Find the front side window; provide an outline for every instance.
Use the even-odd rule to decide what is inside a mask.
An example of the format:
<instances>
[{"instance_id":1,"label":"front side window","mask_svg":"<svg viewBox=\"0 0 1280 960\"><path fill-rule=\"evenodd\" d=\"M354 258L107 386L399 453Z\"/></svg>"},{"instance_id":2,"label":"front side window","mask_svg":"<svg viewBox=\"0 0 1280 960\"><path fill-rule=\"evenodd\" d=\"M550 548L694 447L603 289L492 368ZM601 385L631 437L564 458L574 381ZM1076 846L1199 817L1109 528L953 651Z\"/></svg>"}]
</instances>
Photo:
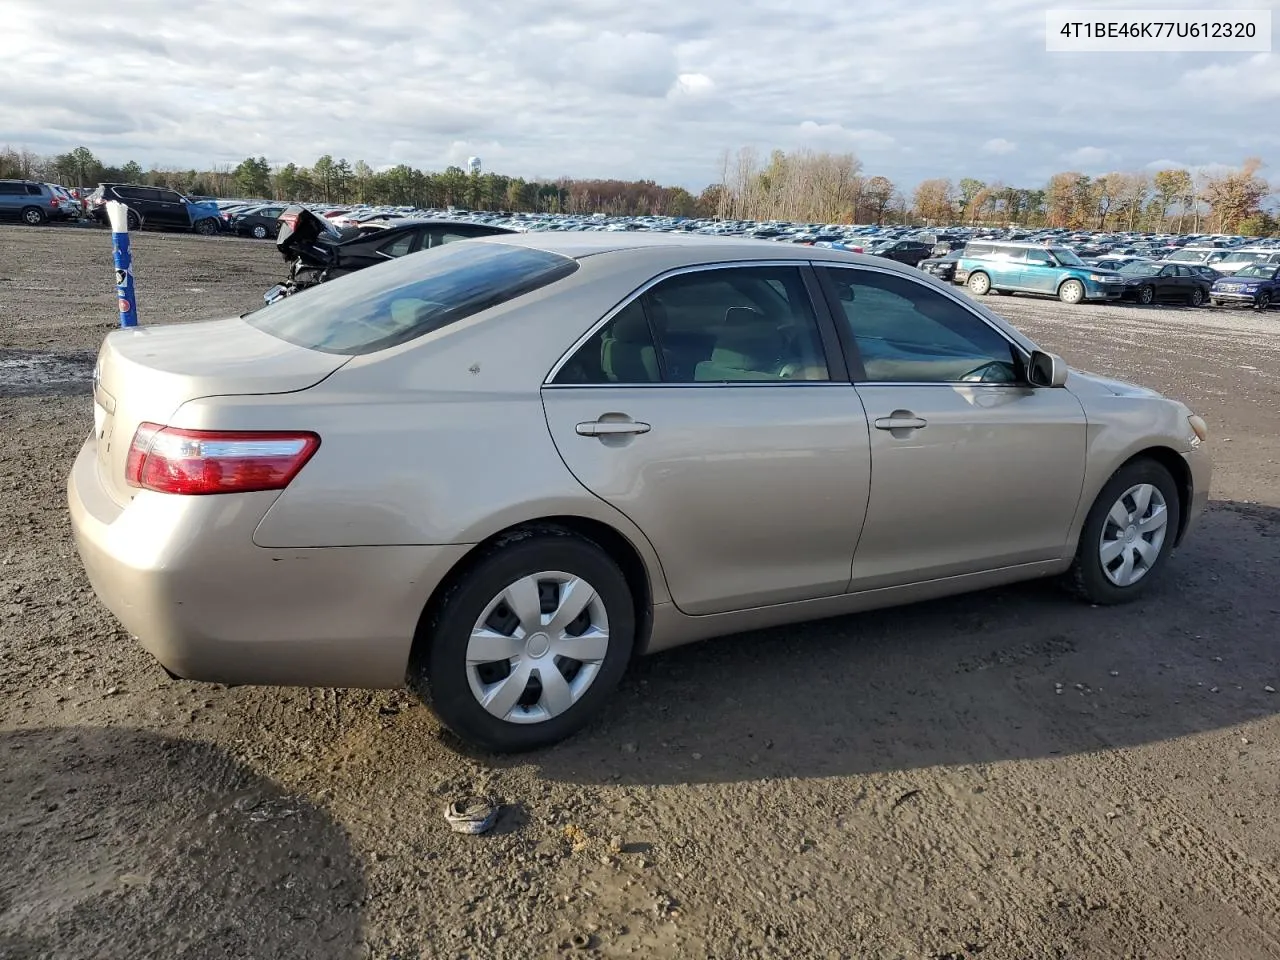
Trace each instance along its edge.
<instances>
[{"instance_id":1,"label":"front side window","mask_svg":"<svg viewBox=\"0 0 1280 960\"><path fill-rule=\"evenodd\" d=\"M258 329L296 345L334 354L363 355L404 343L563 279L578 270L576 260L546 251L496 244L450 244L428 257L404 257L318 285L244 316L246 322Z\"/></svg>"},{"instance_id":2,"label":"front side window","mask_svg":"<svg viewBox=\"0 0 1280 960\"><path fill-rule=\"evenodd\" d=\"M394 258L402 257L412 251L415 238L414 232L408 231L379 248L379 253Z\"/></svg>"},{"instance_id":3,"label":"front side window","mask_svg":"<svg viewBox=\"0 0 1280 960\"><path fill-rule=\"evenodd\" d=\"M849 268L826 268L843 312L843 319L859 353L867 382L959 382L1020 383L1021 359L1014 346L987 323L949 297L907 277Z\"/></svg>"},{"instance_id":4,"label":"front side window","mask_svg":"<svg viewBox=\"0 0 1280 960\"><path fill-rule=\"evenodd\" d=\"M20 183L8 182L0 182L0 195L16 196L23 195L25 191L24 185Z\"/></svg>"}]
</instances>

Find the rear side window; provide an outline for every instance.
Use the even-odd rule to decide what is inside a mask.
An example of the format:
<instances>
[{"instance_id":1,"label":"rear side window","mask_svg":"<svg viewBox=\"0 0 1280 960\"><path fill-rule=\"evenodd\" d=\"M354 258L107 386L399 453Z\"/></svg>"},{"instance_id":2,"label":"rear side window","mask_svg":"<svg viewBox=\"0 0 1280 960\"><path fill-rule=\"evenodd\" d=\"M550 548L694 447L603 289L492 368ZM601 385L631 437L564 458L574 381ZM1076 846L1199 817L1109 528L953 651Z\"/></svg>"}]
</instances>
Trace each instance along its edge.
<instances>
[{"instance_id":1,"label":"rear side window","mask_svg":"<svg viewBox=\"0 0 1280 960\"><path fill-rule=\"evenodd\" d=\"M252 326L293 344L343 356L368 354L409 341L526 294L571 275L579 267L575 260L551 253L504 243L452 243L430 253L414 254L332 280L245 315L244 319Z\"/></svg>"},{"instance_id":2,"label":"rear side window","mask_svg":"<svg viewBox=\"0 0 1280 960\"><path fill-rule=\"evenodd\" d=\"M41 188L35 184L26 184L26 193L31 196L41 196L42 194Z\"/></svg>"}]
</instances>

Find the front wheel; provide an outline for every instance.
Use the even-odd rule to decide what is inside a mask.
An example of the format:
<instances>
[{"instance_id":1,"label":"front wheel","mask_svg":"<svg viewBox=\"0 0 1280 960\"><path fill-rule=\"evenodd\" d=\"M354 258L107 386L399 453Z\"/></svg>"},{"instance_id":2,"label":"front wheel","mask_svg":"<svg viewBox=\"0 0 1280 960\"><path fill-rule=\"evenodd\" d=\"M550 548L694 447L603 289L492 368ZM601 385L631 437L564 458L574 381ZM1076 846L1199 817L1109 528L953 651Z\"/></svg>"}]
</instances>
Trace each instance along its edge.
<instances>
[{"instance_id":1,"label":"front wheel","mask_svg":"<svg viewBox=\"0 0 1280 960\"><path fill-rule=\"evenodd\" d=\"M1220 299L1214 298L1212 301L1212 305L1216 307L1222 307L1224 302Z\"/></svg>"},{"instance_id":2,"label":"front wheel","mask_svg":"<svg viewBox=\"0 0 1280 960\"><path fill-rule=\"evenodd\" d=\"M1255 302L1256 309L1263 311L1267 310L1271 304L1271 294L1267 292L1261 292L1258 296Z\"/></svg>"},{"instance_id":3,"label":"front wheel","mask_svg":"<svg viewBox=\"0 0 1280 960\"><path fill-rule=\"evenodd\" d=\"M1142 286L1139 290L1137 296L1138 302L1143 305L1149 305L1153 303L1155 299L1155 293L1154 288L1148 284Z\"/></svg>"},{"instance_id":4,"label":"front wheel","mask_svg":"<svg viewBox=\"0 0 1280 960\"><path fill-rule=\"evenodd\" d=\"M212 218L207 218L197 221L194 225L194 229L196 233L205 236L211 236L217 234L218 230L218 223Z\"/></svg>"},{"instance_id":5,"label":"front wheel","mask_svg":"<svg viewBox=\"0 0 1280 960\"><path fill-rule=\"evenodd\" d=\"M579 730L602 708L625 672L634 644L635 618L632 593L619 567L600 546L557 527L522 532L496 543L450 587L416 642L408 679L411 686L432 705L440 720L465 742L493 752L514 752L550 745Z\"/></svg>"},{"instance_id":6,"label":"front wheel","mask_svg":"<svg viewBox=\"0 0 1280 960\"><path fill-rule=\"evenodd\" d=\"M1181 506L1176 484L1166 468L1154 460L1140 458L1122 467L1103 488L1089 512L1080 536L1076 556L1067 576L1068 586L1078 595L1094 604L1117 604L1136 599L1149 587L1172 549L1179 528Z\"/></svg>"},{"instance_id":7,"label":"front wheel","mask_svg":"<svg viewBox=\"0 0 1280 960\"><path fill-rule=\"evenodd\" d=\"M969 291L976 296L984 296L991 291L991 284L989 276L984 273L978 272L970 275L966 284Z\"/></svg>"},{"instance_id":8,"label":"front wheel","mask_svg":"<svg viewBox=\"0 0 1280 960\"><path fill-rule=\"evenodd\" d=\"M1079 304L1084 298L1085 291L1083 285L1080 281L1072 279L1064 282L1060 287L1058 292L1059 298L1062 302L1069 304Z\"/></svg>"}]
</instances>

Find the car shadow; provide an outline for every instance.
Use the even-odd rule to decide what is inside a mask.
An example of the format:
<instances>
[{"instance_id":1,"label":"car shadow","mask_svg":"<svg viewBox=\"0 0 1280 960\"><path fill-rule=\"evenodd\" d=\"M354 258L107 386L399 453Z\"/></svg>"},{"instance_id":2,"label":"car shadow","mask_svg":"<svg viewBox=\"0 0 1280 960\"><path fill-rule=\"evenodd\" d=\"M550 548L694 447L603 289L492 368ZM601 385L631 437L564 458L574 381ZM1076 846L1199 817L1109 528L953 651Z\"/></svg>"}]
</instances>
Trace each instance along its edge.
<instances>
[{"instance_id":1,"label":"car shadow","mask_svg":"<svg viewBox=\"0 0 1280 960\"><path fill-rule=\"evenodd\" d=\"M214 746L131 729L48 728L0 732L0 958L31 960L68 957L131 960L142 957L224 958L239 957L318 958L354 956L360 937L363 870L343 830L326 812L262 779Z\"/></svg>"},{"instance_id":2,"label":"car shadow","mask_svg":"<svg viewBox=\"0 0 1280 960\"><path fill-rule=\"evenodd\" d=\"M1117 607L1092 607L1066 596L1054 582L1043 581L906 607L727 637L655 655L636 662L607 716L579 735L549 750L513 759L485 758L495 765L532 763L551 779L584 783L676 784L835 776L956 764L984 764L1129 747L1245 724L1280 712L1280 696L1264 689L1280 685L1274 638L1280 603L1274 580L1280 561L1280 509L1243 503L1216 502L1206 513L1158 583L1139 602Z\"/></svg>"}]
</instances>

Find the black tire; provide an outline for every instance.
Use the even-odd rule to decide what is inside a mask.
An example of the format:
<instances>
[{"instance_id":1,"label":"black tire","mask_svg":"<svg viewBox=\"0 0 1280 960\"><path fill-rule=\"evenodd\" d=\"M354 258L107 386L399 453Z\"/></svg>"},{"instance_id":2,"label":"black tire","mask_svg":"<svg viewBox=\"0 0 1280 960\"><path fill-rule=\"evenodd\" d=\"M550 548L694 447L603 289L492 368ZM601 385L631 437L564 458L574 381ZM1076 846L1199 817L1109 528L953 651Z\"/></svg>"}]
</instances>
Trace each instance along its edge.
<instances>
[{"instance_id":1,"label":"black tire","mask_svg":"<svg viewBox=\"0 0 1280 960\"><path fill-rule=\"evenodd\" d=\"M1144 457L1129 462L1121 468L1102 489L1089 512L1082 530L1074 561L1065 578L1068 589L1077 596L1093 604L1113 605L1132 601L1141 596L1157 578L1173 548L1180 522L1182 509L1177 485L1168 470L1158 462ZM1165 537L1159 553L1146 574L1134 583L1124 587L1116 586L1107 576L1098 550L1111 508L1128 489L1143 482L1155 486L1164 498L1168 512Z\"/></svg>"},{"instance_id":2,"label":"black tire","mask_svg":"<svg viewBox=\"0 0 1280 960\"><path fill-rule=\"evenodd\" d=\"M1192 290L1189 299L1190 306L1195 307L1201 307L1205 302L1206 297L1203 288L1197 287Z\"/></svg>"},{"instance_id":3,"label":"black tire","mask_svg":"<svg viewBox=\"0 0 1280 960\"><path fill-rule=\"evenodd\" d=\"M258 224L252 227L251 232L252 236L257 239L266 239L268 235L267 229L263 224Z\"/></svg>"},{"instance_id":4,"label":"black tire","mask_svg":"<svg viewBox=\"0 0 1280 960\"><path fill-rule=\"evenodd\" d=\"M1058 289L1058 296L1061 302L1076 305L1084 301L1085 289L1082 283L1078 280L1072 279L1068 279L1062 283Z\"/></svg>"},{"instance_id":5,"label":"black tire","mask_svg":"<svg viewBox=\"0 0 1280 960\"><path fill-rule=\"evenodd\" d=\"M1219 307L1223 306L1223 301L1215 298L1216 299L1212 299L1212 303L1214 307Z\"/></svg>"},{"instance_id":6,"label":"black tire","mask_svg":"<svg viewBox=\"0 0 1280 960\"><path fill-rule=\"evenodd\" d=\"M1259 294L1255 302L1256 309L1263 311L1267 310L1271 305L1271 294L1265 291Z\"/></svg>"},{"instance_id":7,"label":"black tire","mask_svg":"<svg viewBox=\"0 0 1280 960\"><path fill-rule=\"evenodd\" d=\"M629 664L634 643L635 617L633 597L625 576L603 547L561 528L548 527L521 531L499 540L469 566L447 590L416 638L407 680L412 690L433 708L442 723L466 743L495 753L518 752L547 746L570 736L590 721L612 694ZM559 715L534 723L512 723L490 714L473 695L467 675L467 647L473 626L488 604L513 582L542 571L559 571L586 579L602 601L608 618L609 646L595 678L573 705Z\"/></svg>"},{"instance_id":8,"label":"black tire","mask_svg":"<svg viewBox=\"0 0 1280 960\"><path fill-rule=\"evenodd\" d=\"M203 218L195 223L193 228L196 233L203 236L212 236L218 234L218 226L217 221L212 218Z\"/></svg>"},{"instance_id":9,"label":"black tire","mask_svg":"<svg viewBox=\"0 0 1280 960\"><path fill-rule=\"evenodd\" d=\"M21 212L21 219L26 225L37 226L44 224L48 219L44 210L36 206L27 206Z\"/></svg>"},{"instance_id":10,"label":"black tire","mask_svg":"<svg viewBox=\"0 0 1280 960\"><path fill-rule=\"evenodd\" d=\"M141 230L142 225L141 216L131 209L127 213L127 229L131 231Z\"/></svg>"},{"instance_id":11,"label":"black tire","mask_svg":"<svg viewBox=\"0 0 1280 960\"><path fill-rule=\"evenodd\" d=\"M969 292L976 296L984 296L991 291L991 284L989 276L985 272L977 271L969 275L966 282L966 286Z\"/></svg>"},{"instance_id":12,"label":"black tire","mask_svg":"<svg viewBox=\"0 0 1280 960\"><path fill-rule=\"evenodd\" d=\"M1147 284L1140 287L1137 293L1137 302L1142 305L1151 305L1155 300L1155 291L1153 285Z\"/></svg>"}]
</instances>

